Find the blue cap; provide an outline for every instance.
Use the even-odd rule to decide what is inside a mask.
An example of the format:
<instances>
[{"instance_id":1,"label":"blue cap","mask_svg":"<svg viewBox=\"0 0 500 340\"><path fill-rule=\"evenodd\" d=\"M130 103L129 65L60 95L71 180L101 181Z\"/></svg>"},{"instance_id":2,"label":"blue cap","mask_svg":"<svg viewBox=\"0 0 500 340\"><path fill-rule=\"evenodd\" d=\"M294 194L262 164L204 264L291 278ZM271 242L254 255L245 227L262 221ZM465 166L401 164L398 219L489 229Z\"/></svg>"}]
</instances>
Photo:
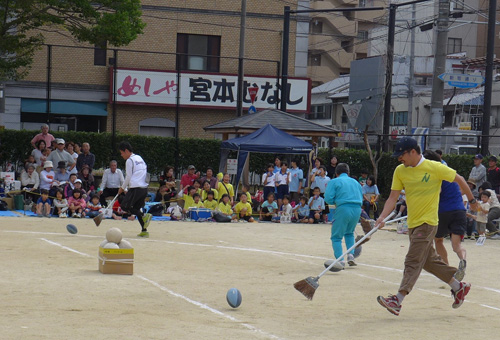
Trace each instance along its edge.
<instances>
[{"instance_id":1,"label":"blue cap","mask_svg":"<svg viewBox=\"0 0 500 340\"><path fill-rule=\"evenodd\" d=\"M483 156L480 154L476 154L474 158L479 159L483 159Z\"/></svg>"},{"instance_id":2,"label":"blue cap","mask_svg":"<svg viewBox=\"0 0 500 340\"><path fill-rule=\"evenodd\" d=\"M405 152L410 150L415 149L418 147L417 141L414 139L410 137L402 137L398 142L395 147L394 152L391 156L396 158L400 156Z\"/></svg>"}]
</instances>

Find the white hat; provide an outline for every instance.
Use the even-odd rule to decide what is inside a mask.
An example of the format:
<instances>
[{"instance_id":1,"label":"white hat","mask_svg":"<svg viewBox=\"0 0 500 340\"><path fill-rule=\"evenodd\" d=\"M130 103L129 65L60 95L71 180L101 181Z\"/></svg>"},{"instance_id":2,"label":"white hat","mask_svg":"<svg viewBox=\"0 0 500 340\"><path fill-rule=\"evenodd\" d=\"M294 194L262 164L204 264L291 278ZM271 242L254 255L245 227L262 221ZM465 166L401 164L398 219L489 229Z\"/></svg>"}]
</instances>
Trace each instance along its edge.
<instances>
[{"instance_id":1,"label":"white hat","mask_svg":"<svg viewBox=\"0 0 500 340\"><path fill-rule=\"evenodd\" d=\"M65 144L65 140L61 138L57 139L57 144Z\"/></svg>"},{"instance_id":2,"label":"white hat","mask_svg":"<svg viewBox=\"0 0 500 340\"><path fill-rule=\"evenodd\" d=\"M81 179L76 179L74 183L82 183Z\"/></svg>"},{"instance_id":3,"label":"white hat","mask_svg":"<svg viewBox=\"0 0 500 340\"><path fill-rule=\"evenodd\" d=\"M42 167L46 168L53 167L53 165L52 161L45 161L44 164L44 166Z\"/></svg>"}]
</instances>

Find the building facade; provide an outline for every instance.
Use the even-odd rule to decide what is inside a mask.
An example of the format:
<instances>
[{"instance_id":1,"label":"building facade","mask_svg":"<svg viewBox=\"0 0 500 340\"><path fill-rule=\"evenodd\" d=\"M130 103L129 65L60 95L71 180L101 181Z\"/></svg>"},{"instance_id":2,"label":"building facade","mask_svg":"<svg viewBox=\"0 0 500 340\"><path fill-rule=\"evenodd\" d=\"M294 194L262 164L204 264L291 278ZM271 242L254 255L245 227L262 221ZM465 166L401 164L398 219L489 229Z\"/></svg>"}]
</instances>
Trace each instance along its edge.
<instances>
[{"instance_id":1,"label":"building facade","mask_svg":"<svg viewBox=\"0 0 500 340\"><path fill-rule=\"evenodd\" d=\"M188 1L174 0L166 3L149 0L142 0L142 19L147 25L141 35L127 47L116 49L112 46L92 46L76 42L64 32L52 29L44 33L47 45L37 54L31 71L23 81L5 83L5 111L2 115L0 125L16 129L38 129L41 123L49 122L53 130L75 130L173 136L177 128L180 137L213 138L212 134L206 133L202 127L233 118L236 114L238 60L241 10L240 1L222 0L196 0ZM249 87L258 87L258 92L254 107L261 108L276 107L279 103L278 83L280 75L279 64L282 54L283 3L278 1L256 0L247 3L244 70L245 76L245 90ZM305 79L307 64L307 23L299 28L295 16L291 21L289 58L290 92L288 106L291 112L307 112L309 108L309 81ZM251 102L246 90L243 108L246 114ZM299 2L303 5L309 1L288 1L284 4L296 9ZM294 80L294 76L302 77Z\"/></svg>"},{"instance_id":2,"label":"building facade","mask_svg":"<svg viewBox=\"0 0 500 340\"><path fill-rule=\"evenodd\" d=\"M309 24L309 44L308 67L308 77L312 79L313 85L317 86L350 72L350 64L352 60L361 59L368 57L368 39L370 30L381 25L385 25L384 16L385 10L371 10L367 11L339 12L325 12L311 13ZM376 0L327 0L311 2L311 10L328 10L342 8L351 8L362 7L367 9L386 5L384 1Z\"/></svg>"}]
</instances>

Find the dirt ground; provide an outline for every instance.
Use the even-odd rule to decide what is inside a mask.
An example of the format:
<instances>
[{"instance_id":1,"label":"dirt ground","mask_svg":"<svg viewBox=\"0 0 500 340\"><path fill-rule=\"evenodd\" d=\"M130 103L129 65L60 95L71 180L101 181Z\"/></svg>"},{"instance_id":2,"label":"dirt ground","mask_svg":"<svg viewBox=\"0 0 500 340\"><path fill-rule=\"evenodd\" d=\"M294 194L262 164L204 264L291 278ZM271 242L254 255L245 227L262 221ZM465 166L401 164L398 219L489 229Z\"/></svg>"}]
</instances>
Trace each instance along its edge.
<instances>
[{"instance_id":1,"label":"dirt ground","mask_svg":"<svg viewBox=\"0 0 500 340\"><path fill-rule=\"evenodd\" d=\"M2 292L0 315L1 339L346 339L496 339L499 333L500 299L500 241L488 240L482 248L469 239L464 241L468 254L468 268L465 280L472 283L472 289L465 303L457 310L451 309L452 299L447 285L427 273L422 275L413 292L405 299L400 317L393 316L376 302L376 296L396 292L402 276L403 261L408 245L407 236L388 231L378 231L364 247L357 266L338 273L329 273L320 279L320 286L311 302L293 288L293 283L309 276L316 276L324 269L323 262L332 256L329 225L314 225L238 223L151 222L149 239L137 239L138 222L106 220L97 229L90 219L72 220L25 217L1 217L0 222L0 288ZM98 272L98 247L109 227L119 227L135 249L134 275L105 275ZM235 310L226 303L225 294L230 287L238 287L243 297L241 306ZM80 229L77 235L68 234L65 227L70 221ZM456 254L449 254L453 265L459 264Z\"/></svg>"}]
</instances>

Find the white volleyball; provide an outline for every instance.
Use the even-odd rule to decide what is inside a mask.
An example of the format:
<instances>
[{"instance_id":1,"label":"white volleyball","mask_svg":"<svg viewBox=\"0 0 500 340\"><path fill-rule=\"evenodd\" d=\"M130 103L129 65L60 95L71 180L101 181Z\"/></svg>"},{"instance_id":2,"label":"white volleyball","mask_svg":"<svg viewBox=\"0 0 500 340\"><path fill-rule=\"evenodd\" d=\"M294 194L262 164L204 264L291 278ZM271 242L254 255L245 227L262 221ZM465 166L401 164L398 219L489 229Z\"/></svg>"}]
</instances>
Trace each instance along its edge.
<instances>
[{"instance_id":1,"label":"white volleyball","mask_svg":"<svg viewBox=\"0 0 500 340\"><path fill-rule=\"evenodd\" d=\"M121 230L117 228L110 228L106 233L106 238L108 241L109 242L113 242L117 244L121 242L123 236Z\"/></svg>"}]
</instances>

